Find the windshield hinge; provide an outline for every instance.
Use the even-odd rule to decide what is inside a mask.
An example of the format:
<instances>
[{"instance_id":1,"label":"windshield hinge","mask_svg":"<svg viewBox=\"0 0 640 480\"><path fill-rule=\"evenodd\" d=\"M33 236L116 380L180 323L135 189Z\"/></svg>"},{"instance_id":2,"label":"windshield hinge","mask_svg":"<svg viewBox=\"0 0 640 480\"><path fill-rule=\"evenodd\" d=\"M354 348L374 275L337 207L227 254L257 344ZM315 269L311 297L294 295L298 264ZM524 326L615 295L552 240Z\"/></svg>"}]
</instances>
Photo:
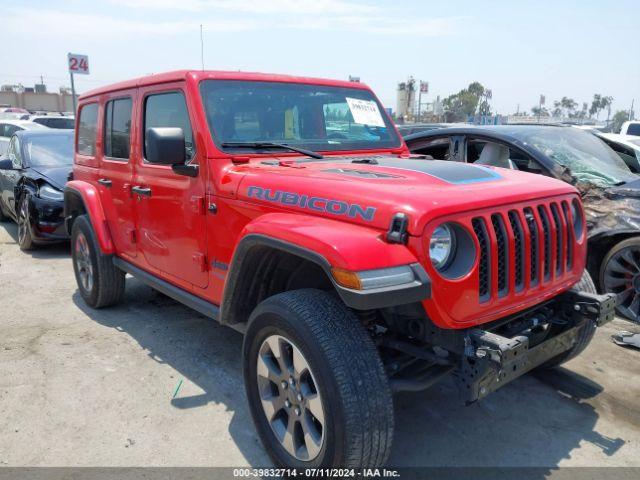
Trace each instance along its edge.
<instances>
[{"instance_id":1,"label":"windshield hinge","mask_svg":"<svg viewBox=\"0 0 640 480\"><path fill-rule=\"evenodd\" d=\"M389 229L386 236L387 243L406 244L408 239L408 224L409 218L407 214L401 212L397 212L393 217L391 221Z\"/></svg>"}]
</instances>

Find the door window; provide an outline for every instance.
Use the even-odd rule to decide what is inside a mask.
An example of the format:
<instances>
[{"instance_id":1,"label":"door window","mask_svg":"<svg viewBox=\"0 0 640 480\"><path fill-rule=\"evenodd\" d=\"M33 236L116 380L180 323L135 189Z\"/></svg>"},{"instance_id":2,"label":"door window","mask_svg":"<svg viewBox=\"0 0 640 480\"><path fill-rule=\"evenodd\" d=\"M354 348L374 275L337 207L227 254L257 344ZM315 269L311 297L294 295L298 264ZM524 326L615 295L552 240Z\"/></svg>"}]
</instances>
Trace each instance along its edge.
<instances>
[{"instance_id":1,"label":"door window","mask_svg":"<svg viewBox=\"0 0 640 480\"><path fill-rule=\"evenodd\" d=\"M77 151L79 154L93 156L95 153L98 111L98 103L93 103L82 106L79 119L78 132Z\"/></svg>"},{"instance_id":2,"label":"door window","mask_svg":"<svg viewBox=\"0 0 640 480\"><path fill-rule=\"evenodd\" d=\"M132 102L131 98L122 98L107 102L105 110L104 131L104 155L111 158L117 159L128 160L130 153L130 138L131 122Z\"/></svg>"},{"instance_id":3,"label":"door window","mask_svg":"<svg viewBox=\"0 0 640 480\"><path fill-rule=\"evenodd\" d=\"M445 160L449 159L450 145L451 143L448 137L436 137L420 143L419 147L410 149L413 154L428 155L434 159Z\"/></svg>"},{"instance_id":4,"label":"door window","mask_svg":"<svg viewBox=\"0 0 640 480\"><path fill-rule=\"evenodd\" d=\"M7 152L8 159L12 161L12 167L15 169L22 169L22 157L21 157L19 141L17 137L13 137L10 142Z\"/></svg>"},{"instance_id":5,"label":"door window","mask_svg":"<svg viewBox=\"0 0 640 480\"><path fill-rule=\"evenodd\" d=\"M167 92L169 93L152 94L147 97L145 103L144 121L145 141L145 157L146 155L147 129L152 128L181 128L184 134L185 140L185 152L187 160L191 160L195 154L194 147L192 130L184 94L181 92Z\"/></svg>"}]
</instances>

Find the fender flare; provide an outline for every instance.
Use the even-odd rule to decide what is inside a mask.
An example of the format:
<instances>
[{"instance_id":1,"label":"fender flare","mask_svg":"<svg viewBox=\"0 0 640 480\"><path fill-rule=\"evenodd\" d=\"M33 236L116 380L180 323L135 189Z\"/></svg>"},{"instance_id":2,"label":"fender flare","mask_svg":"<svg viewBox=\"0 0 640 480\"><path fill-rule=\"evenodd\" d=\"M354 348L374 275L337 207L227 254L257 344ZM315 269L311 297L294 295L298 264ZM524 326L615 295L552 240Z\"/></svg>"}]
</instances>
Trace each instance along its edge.
<instances>
[{"instance_id":1,"label":"fender flare","mask_svg":"<svg viewBox=\"0 0 640 480\"><path fill-rule=\"evenodd\" d=\"M234 294L245 270L245 260L253 247L269 247L287 252L315 263L324 271L345 304L352 308L363 310L417 302L430 297L431 283L423 267L405 245L388 243L383 240L383 233L367 227L333 220L297 214L279 213L270 213L257 218L245 226L239 237L225 283L221 308L223 321L233 323L244 320L236 318L238 301L243 301ZM368 292L352 290L338 285L331 274L331 268L337 268L355 272L390 268L390 267L408 266L414 271L415 281L398 288L391 287L372 290Z\"/></svg>"},{"instance_id":2,"label":"fender flare","mask_svg":"<svg viewBox=\"0 0 640 480\"><path fill-rule=\"evenodd\" d=\"M102 253L107 254L113 254L115 250L112 238L97 188L89 182L77 180L73 180L66 183L64 190L64 208L65 224L70 235L73 219L80 213L71 208L72 203L72 199L78 199L83 203L84 211L89 217L92 226L96 235Z\"/></svg>"}]
</instances>

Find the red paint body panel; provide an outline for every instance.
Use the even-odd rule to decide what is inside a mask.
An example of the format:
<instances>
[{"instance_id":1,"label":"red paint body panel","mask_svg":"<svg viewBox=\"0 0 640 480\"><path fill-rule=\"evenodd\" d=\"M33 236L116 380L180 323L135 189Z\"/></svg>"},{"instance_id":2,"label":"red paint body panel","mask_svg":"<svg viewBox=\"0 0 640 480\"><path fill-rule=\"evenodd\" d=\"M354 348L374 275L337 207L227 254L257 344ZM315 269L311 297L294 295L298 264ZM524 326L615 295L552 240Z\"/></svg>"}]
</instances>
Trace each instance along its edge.
<instances>
[{"instance_id":1,"label":"red paint body panel","mask_svg":"<svg viewBox=\"0 0 640 480\"><path fill-rule=\"evenodd\" d=\"M96 159L77 155L72 186L82 192L106 253L112 250L137 266L214 303L221 304L227 273L224 264L229 265L238 242L247 234L258 233L298 245L324 256L333 266L353 270L367 270L420 262L432 279L432 298L422 302L431 319L441 328L461 328L490 321L526 309L571 287L581 277L587 252L584 238L574 243L573 266L534 287L528 283L521 291L479 302L478 255L469 274L454 280L443 278L428 260L428 237L440 222L452 220L471 233L471 219L532 206L579 199L573 186L540 175L497 169L498 179L483 183L457 184L411 169L369 164L350 164L339 157L381 154L421 164L430 160L418 159L406 160L409 154L403 142L398 149L382 150L326 152L322 161L293 163L301 156L293 153L233 155L218 149L211 138L199 92L199 82L206 79L228 79L302 83L368 89L361 83L238 72L200 72L180 71L140 78L89 92L80 97L80 105L98 101L102 118L105 99L130 92L135 99L130 161L118 171L102 157L102 125L99 121ZM147 164L142 157L144 95L169 90L184 91L193 131L199 175L195 178L176 175L170 167ZM332 200L375 210L373 217L339 215L326 209L266 200L250 193L250 187L314 198L313 207L325 206ZM149 186L154 193L149 198L123 195L112 199L96 186L97 178L109 172L123 186L129 174L132 185ZM407 245L392 245L383 240L392 218L397 211L408 214L410 239ZM374 178L341 175L327 170L346 168L391 175ZM135 230L136 244L126 243L130 226ZM507 241L513 247L514 233L508 228ZM279 165L265 165L264 160L279 160ZM515 268L514 258L508 259L510 271ZM216 214L207 213L210 205L215 205ZM104 211L101 202L112 202ZM491 292L497 287L492 279ZM528 259L523 268L531 268Z\"/></svg>"},{"instance_id":2,"label":"red paint body panel","mask_svg":"<svg viewBox=\"0 0 640 480\"><path fill-rule=\"evenodd\" d=\"M82 198L86 209L91 221L92 226L96 234L102 252L109 254L115 253L115 249L104 211L102 207L102 202L97 188L89 182L74 180L67 182L66 187L78 193Z\"/></svg>"}]
</instances>

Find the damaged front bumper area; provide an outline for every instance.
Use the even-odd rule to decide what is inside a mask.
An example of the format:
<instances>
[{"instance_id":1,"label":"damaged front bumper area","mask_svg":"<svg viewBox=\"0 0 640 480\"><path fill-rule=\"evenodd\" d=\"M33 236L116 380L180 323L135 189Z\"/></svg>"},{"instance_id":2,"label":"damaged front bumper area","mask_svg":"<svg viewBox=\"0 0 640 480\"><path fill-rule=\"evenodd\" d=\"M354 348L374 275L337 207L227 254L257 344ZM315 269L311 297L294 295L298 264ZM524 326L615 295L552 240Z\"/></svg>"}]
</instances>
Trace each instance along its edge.
<instances>
[{"instance_id":1,"label":"damaged front bumper area","mask_svg":"<svg viewBox=\"0 0 640 480\"><path fill-rule=\"evenodd\" d=\"M594 322L598 327L613 320L616 304L615 294L600 295L572 290L558 297L552 306L553 315L541 319L536 311L526 318L517 321L523 322L524 329L514 335L509 335L509 325L490 331L479 329L468 329L464 338L464 353L455 372L465 404L475 402L522 375L569 350L575 345L584 326L589 322Z\"/></svg>"}]
</instances>

